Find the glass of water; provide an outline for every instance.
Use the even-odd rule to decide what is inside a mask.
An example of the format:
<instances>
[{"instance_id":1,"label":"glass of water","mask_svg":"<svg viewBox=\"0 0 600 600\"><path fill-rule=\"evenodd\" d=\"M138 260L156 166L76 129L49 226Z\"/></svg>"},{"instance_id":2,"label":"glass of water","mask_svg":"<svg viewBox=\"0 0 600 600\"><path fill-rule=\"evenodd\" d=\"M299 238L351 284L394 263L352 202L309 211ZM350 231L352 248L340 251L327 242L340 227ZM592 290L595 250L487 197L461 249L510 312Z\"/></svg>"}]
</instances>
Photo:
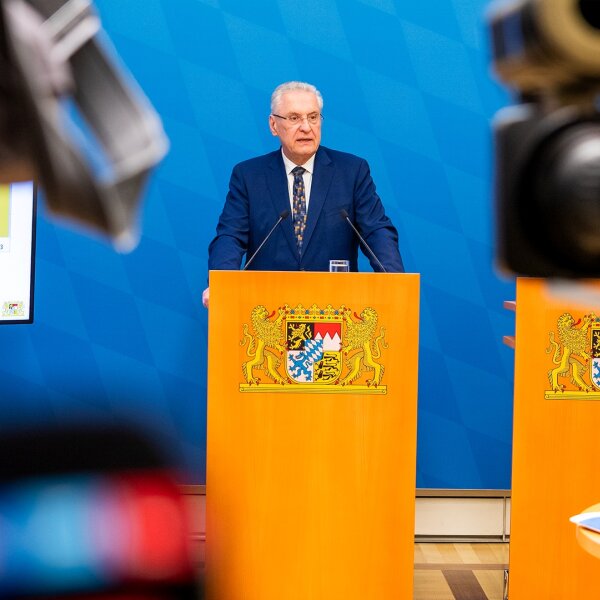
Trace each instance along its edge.
<instances>
[{"instance_id":1,"label":"glass of water","mask_svg":"<svg viewBox=\"0 0 600 600\"><path fill-rule=\"evenodd\" d=\"M329 265L329 272L349 272L349 260L330 260Z\"/></svg>"}]
</instances>

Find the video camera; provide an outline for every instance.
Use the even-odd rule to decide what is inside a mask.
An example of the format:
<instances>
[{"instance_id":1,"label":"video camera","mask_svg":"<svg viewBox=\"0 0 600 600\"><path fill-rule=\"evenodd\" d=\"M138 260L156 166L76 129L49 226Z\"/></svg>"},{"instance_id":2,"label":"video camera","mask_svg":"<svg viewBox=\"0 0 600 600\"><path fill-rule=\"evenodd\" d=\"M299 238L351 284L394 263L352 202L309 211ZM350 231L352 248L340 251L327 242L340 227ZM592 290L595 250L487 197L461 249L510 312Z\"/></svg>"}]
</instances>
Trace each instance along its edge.
<instances>
[{"instance_id":1,"label":"video camera","mask_svg":"<svg viewBox=\"0 0 600 600\"><path fill-rule=\"evenodd\" d=\"M501 269L521 275L540 277L581 278L600 277L600 118L598 98L600 93L600 2L596 0L518 0L495 2L487 16L491 31L494 68L500 79L514 91L518 103L497 113L494 125L496 153L496 226L497 260Z\"/></svg>"},{"instance_id":2,"label":"video camera","mask_svg":"<svg viewBox=\"0 0 600 600\"><path fill-rule=\"evenodd\" d=\"M137 244L137 211L142 190L150 172L167 151L168 143L159 118L135 82L120 63L102 31L100 20L91 0L0 0L0 183L34 178L44 190L48 208L52 213L76 221L109 237L118 249L129 250Z\"/></svg>"}]
</instances>

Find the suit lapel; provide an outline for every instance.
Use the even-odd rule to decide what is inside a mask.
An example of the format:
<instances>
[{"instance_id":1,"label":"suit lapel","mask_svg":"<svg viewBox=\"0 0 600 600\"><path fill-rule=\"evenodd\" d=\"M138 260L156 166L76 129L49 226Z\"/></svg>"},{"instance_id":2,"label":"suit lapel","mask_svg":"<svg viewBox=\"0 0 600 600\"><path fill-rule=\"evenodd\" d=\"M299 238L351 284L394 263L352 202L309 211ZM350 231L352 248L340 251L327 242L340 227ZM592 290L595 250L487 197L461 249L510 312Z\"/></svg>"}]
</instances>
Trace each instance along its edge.
<instances>
[{"instance_id":1,"label":"suit lapel","mask_svg":"<svg viewBox=\"0 0 600 600\"><path fill-rule=\"evenodd\" d=\"M319 148L315 157L314 168L307 217L306 228L304 234L302 255L304 254L309 244L325 202L332 181L334 170L334 165L325 149Z\"/></svg>"},{"instance_id":2,"label":"suit lapel","mask_svg":"<svg viewBox=\"0 0 600 600\"><path fill-rule=\"evenodd\" d=\"M276 214L275 219L284 211L290 211L290 205L288 183L282 156L281 157L281 150L272 153L272 158L270 162L266 179L268 187ZM282 230L287 241L294 256L298 256L297 246L293 228L293 219L291 213L279 226Z\"/></svg>"}]
</instances>

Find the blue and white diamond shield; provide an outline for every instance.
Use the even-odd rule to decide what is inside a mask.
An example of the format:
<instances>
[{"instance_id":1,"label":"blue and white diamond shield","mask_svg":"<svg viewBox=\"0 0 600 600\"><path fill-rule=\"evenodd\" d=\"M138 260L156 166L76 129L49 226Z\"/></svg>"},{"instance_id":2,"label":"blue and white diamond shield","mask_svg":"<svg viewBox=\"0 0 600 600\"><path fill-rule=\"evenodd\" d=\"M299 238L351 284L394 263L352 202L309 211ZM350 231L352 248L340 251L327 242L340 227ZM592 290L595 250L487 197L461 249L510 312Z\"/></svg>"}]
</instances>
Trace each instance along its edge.
<instances>
[{"instance_id":1,"label":"blue and white diamond shield","mask_svg":"<svg viewBox=\"0 0 600 600\"><path fill-rule=\"evenodd\" d=\"M290 351L287 352L287 370L290 377L295 381L299 383L310 383L314 381L314 365L323 358L323 339L312 339L304 341L304 350Z\"/></svg>"},{"instance_id":2,"label":"blue and white diamond shield","mask_svg":"<svg viewBox=\"0 0 600 600\"><path fill-rule=\"evenodd\" d=\"M591 366L591 380L596 388L600 389L600 358L593 358Z\"/></svg>"}]
</instances>

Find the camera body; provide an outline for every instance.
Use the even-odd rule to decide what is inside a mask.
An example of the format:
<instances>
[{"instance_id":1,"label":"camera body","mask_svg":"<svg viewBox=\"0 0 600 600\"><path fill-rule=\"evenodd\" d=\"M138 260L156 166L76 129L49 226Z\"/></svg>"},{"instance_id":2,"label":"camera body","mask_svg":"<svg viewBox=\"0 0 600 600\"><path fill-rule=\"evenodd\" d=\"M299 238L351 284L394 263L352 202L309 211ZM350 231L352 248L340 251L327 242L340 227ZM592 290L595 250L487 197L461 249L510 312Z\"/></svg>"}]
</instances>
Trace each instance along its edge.
<instances>
[{"instance_id":1,"label":"camera body","mask_svg":"<svg viewBox=\"0 0 600 600\"><path fill-rule=\"evenodd\" d=\"M489 14L494 56L494 68L499 76L515 92L517 104L499 112L494 123L496 158L495 206L496 210L496 258L501 270L522 275L541 277L583 278L600 276L600 116L597 102L600 91L600 6L584 0L522 0L494 4Z\"/></svg>"},{"instance_id":2,"label":"camera body","mask_svg":"<svg viewBox=\"0 0 600 600\"><path fill-rule=\"evenodd\" d=\"M597 277L600 273L600 116L574 107L566 107L546 114L533 104L523 104L498 115L495 126L496 166L496 225L497 257L501 268L519 274L540 277Z\"/></svg>"},{"instance_id":3,"label":"camera body","mask_svg":"<svg viewBox=\"0 0 600 600\"><path fill-rule=\"evenodd\" d=\"M138 208L149 174L167 152L168 142L158 115L117 56L102 28L99 16L90 0L0 0L0 61L3 84L0 88L0 183L34 178L43 189L48 209L55 215L69 219L108 237L119 250L131 250L139 240Z\"/></svg>"}]
</instances>

